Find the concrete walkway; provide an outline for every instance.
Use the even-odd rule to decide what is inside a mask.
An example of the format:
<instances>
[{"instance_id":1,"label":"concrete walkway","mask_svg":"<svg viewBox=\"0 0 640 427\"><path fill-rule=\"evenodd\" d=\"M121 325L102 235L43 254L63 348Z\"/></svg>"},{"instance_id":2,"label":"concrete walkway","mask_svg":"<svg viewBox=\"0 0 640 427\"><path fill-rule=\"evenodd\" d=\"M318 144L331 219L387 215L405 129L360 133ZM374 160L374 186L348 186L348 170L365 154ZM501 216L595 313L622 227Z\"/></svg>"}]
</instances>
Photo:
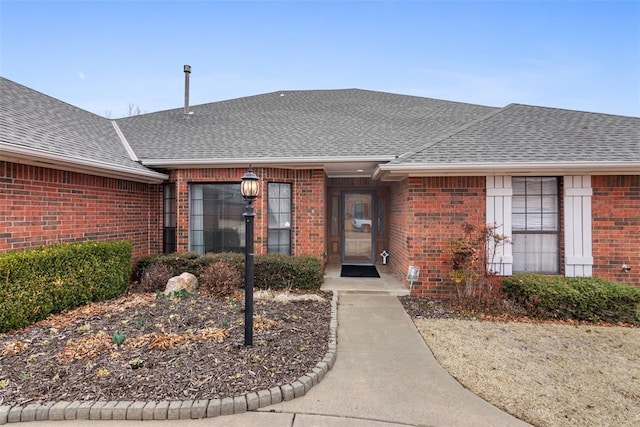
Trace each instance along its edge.
<instances>
[{"instance_id":1,"label":"concrete walkway","mask_svg":"<svg viewBox=\"0 0 640 427\"><path fill-rule=\"evenodd\" d=\"M256 412L194 420L177 420L180 426L190 427L217 426L329 427L437 426L526 426L527 424L501 411L464 388L439 365L395 295L403 286L389 276L378 279L336 279L330 270L323 289L332 290L339 288L338 329L337 358L333 368L320 383L300 398L263 408ZM21 423L26 426L50 427L54 425L68 427L112 427L118 425L134 427L168 427L177 421L80 421L53 421Z\"/></svg>"},{"instance_id":2,"label":"concrete walkway","mask_svg":"<svg viewBox=\"0 0 640 427\"><path fill-rule=\"evenodd\" d=\"M283 413L330 416L317 424L294 424L295 426L318 425L376 425L373 421L386 425L457 426L509 426L528 425L489 404L463 387L444 370L436 361L399 301L394 296L350 293L340 295L338 314L338 346L337 357L334 367L321 383L312 389L302 398L265 408Z\"/></svg>"},{"instance_id":3,"label":"concrete walkway","mask_svg":"<svg viewBox=\"0 0 640 427\"><path fill-rule=\"evenodd\" d=\"M328 291L337 291L341 294L350 293L395 295L396 296L409 295L409 289L404 286L388 266L378 265L376 266L381 278L348 278L340 277L341 269L341 265L337 264L329 264L326 269L323 284L321 290Z\"/></svg>"}]
</instances>

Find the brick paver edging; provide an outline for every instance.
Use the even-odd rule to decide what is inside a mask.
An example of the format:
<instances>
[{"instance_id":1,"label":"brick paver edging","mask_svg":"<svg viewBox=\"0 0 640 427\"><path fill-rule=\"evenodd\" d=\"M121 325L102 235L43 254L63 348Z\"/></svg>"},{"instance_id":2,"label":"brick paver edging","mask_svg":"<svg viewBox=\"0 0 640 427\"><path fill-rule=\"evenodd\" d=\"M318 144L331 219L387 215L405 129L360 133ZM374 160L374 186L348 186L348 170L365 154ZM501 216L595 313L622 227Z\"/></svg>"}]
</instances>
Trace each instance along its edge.
<instances>
[{"instance_id":1,"label":"brick paver edging","mask_svg":"<svg viewBox=\"0 0 640 427\"><path fill-rule=\"evenodd\" d=\"M333 366L336 359L337 345L337 316L338 292L334 290L331 305L331 314L328 350L325 356L311 371L289 384L239 396L219 399L151 402L139 401L70 401L51 402L21 406L0 406L0 425L19 422L54 420L159 420L196 419L243 413L303 396L314 386L319 383Z\"/></svg>"}]
</instances>

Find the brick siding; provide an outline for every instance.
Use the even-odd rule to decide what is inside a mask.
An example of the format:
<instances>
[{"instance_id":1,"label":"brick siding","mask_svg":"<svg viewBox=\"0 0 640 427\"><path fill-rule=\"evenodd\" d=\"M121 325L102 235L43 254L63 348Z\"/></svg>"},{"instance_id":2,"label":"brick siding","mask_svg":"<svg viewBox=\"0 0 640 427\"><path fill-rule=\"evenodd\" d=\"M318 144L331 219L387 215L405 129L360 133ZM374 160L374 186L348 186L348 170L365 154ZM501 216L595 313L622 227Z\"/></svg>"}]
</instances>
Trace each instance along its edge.
<instances>
[{"instance_id":1,"label":"brick siding","mask_svg":"<svg viewBox=\"0 0 640 427\"><path fill-rule=\"evenodd\" d=\"M134 245L134 257L158 253L161 247L159 214L155 207L161 197L161 186L148 184L0 161L0 252L36 247L57 242L128 240Z\"/></svg>"},{"instance_id":2,"label":"brick siding","mask_svg":"<svg viewBox=\"0 0 640 427\"><path fill-rule=\"evenodd\" d=\"M592 176L592 183L593 194L592 201L592 224L594 265L592 275L600 277L627 283L640 287L640 176ZM622 272L622 263L628 264L631 268L630 273Z\"/></svg>"},{"instance_id":3,"label":"brick siding","mask_svg":"<svg viewBox=\"0 0 640 427\"><path fill-rule=\"evenodd\" d=\"M323 170L296 170L295 175L293 208L294 218L294 255L313 255L323 258L326 251L325 241L326 225L326 176Z\"/></svg>"},{"instance_id":4,"label":"brick siding","mask_svg":"<svg viewBox=\"0 0 640 427\"><path fill-rule=\"evenodd\" d=\"M393 183L390 191L389 240L389 266L400 278L406 277L407 269L410 264L408 261L409 257L409 253L407 247L407 237L410 232L408 225L409 219L409 178L405 180Z\"/></svg>"},{"instance_id":5,"label":"brick siding","mask_svg":"<svg viewBox=\"0 0 640 427\"><path fill-rule=\"evenodd\" d=\"M484 177L439 177L435 178L409 178L393 184L391 195L391 235L390 244L391 252L390 265L404 281L408 267L414 265L420 267L420 280L413 284L413 295L450 296L455 295L455 286L448 277L450 270L446 253L449 242L462 236L461 225L465 221L483 223L485 215L485 186ZM640 176L594 176L592 180L593 194L592 200L593 266L593 276L631 284L640 287ZM564 271L564 235L561 229L560 256L561 275ZM627 274L621 270L624 262L632 268ZM561 225L564 217L563 207L561 203Z\"/></svg>"},{"instance_id":6,"label":"brick siding","mask_svg":"<svg viewBox=\"0 0 640 427\"><path fill-rule=\"evenodd\" d=\"M462 226L463 222L484 223L486 206L485 177L411 177L392 186L391 229L391 254L400 254L391 260L391 267L404 279L410 264L420 268L420 276L418 281L413 283L412 294L420 296L435 296L448 297L455 294L455 286L449 278L450 267L447 257L447 251L450 241L463 236Z\"/></svg>"},{"instance_id":7,"label":"brick siding","mask_svg":"<svg viewBox=\"0 0 640 427\"><path fill-rule=\"evenodd\" d=\"M267 253L267 183L272 182L292 184L292 255L313 255L321 258L325 250L324 238L325 234L325 201L326 177L323 170L295 170L271 168L252 168L260 180L260 193L254 204L255 217L254 224L255 254ZM176 183L177 199L177 247L179 252L189 251L189 183L240 183L242 177L246 172L247 168L208 168L206 169L184 169L171 171L169 180Z\"/></svg>"},{"instance_id":8,"label":"brick siding","mask_svg":"<svg viewBox=\"0 0 640 427\"><path fill-rule=\"evenodd\" d=\"M162 249L162 186L0 161L0 253L59 242L91 240L129 240L133 243L135 256L161 253ZM389 265L403 280L410 265L420 266L420 279L413 284L413 295L450 296L455 294L455 287L448 276L450 271L446 253L450 241L463 236L461 226L465 221L480 223L484 222L486 197L484 177L413 177L391 184L389 215ZM592 184L593 275L640 286L640 176L593 176ZM261 193L255 203L256 218L255 222L256 254L267 253L267 182L292 183L292 253L296 255L309 254L320 257L325 253L326 219L326 191L329 181L322 170L294 170L271 168L254 168L261 181ZM177 243L179 251L187 251L189 234L189 182L240 182L246 168L173 170L169 180L176 183ZM632 266L629 274L622 271L622 263Z\"/></svg>"}]
</instances>

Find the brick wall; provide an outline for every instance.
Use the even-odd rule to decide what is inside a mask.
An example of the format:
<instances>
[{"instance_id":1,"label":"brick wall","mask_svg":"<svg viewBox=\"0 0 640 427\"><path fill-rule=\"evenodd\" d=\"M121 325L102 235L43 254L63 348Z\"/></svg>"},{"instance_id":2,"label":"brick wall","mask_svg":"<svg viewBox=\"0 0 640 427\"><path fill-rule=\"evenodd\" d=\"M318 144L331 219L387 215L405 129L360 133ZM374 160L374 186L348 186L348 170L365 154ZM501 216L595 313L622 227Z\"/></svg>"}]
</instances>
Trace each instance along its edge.
<instances>
[{"instance_id":1,"label":"brick wall","mask_svg":"<svg viewBox=\"0 0 640 427\"><path fill-rule=\"evenodd\" d=\"M314 255L322 258L326 251L325 241L326 223L326 176L323 170L297 170L295 174L293 209L294 219L294 255Z\"/></svg>"},{"instance_id":2,"label":"brick wall","mask_svg":"<svg viewBox=\"0 0 640 427\"><path fill-rule=\"evenodd\" d=\"M325 199L326 178L323 170L294 170L258 167L253 169L260 180L260 194L254 203L255 219L254 226L255 254L267 253L267 183L272 182L292 184L292 255L310 254L321 257L325 250L324 240L325 226ZM184 169L171 171L169 180L176 183L177 199L177 246L179 252L189 251L189 183L240 183L242 177L246 172L247 168L208 168L206 169Z\"/></svg>"},{"instance_id":3,"label":"brick wall","mask_svg":"<svg viewBox=\"0 0 640 427\"><path fill-rule=\"evenodd\" d=\"M413 284L413 295L449 296L454 294L455 288L448 276L450 271L446 251L450 241L462 236L461 224L465 221L483 223L485 216L485 177L438 177L434 178L409 178L393 184L391 192L391 233L390 246L392 255L390 265L398 275L404 279L409 265L420 266L420 280ZM640 176L593 176L592 180L593 194L592 200L593 266L593 276L600 277L640 286ZM624 262L631 266L630 273L624 273L621 267ZM563 266L564 243L561 242L561 266Z\"/></svg>"},{"instance_id":4,"label":"brick wall","mask_svg":"<svg viewBox=\"0 0 640 427\"><path fill-rule=\"evenodd\" d=\"M160 225L161 218L155 208L161 195L160 186L70 172L0 161L0 252L36 247L57 242L67 242L89 240L129 240L134 244L134 257L157 253L161 250Z\"/></svg>"},{"instance_id":5,"label":"brick wall","mask_svg":"<svg viewBox=\"0 0 640 427\"><path fill-rule=\"evenodd\" d=\"M592 200L592 217L593 255L594 259L593 274L595 276L632 284L640 288L640 176L592 176L593 195ZM624 262L631 266L630 273L624 273L621 267Z\"/></svg>"},{"instance_id":6,"label":"brick wall","mask_svg":"<svg viewBox=\"0 0 640 427\"><path fill-rule=\"evenodd\" d=\"M394 185L392 192L391 224L392 232L390 245L393 253L401 256L393 256L392 267L404 280L409 265L420 266L420 276L418 281L413 283L413 294L421 296L451 296L455 294L455 287L449 278L450 267L446 254L450 241L463 236L462 224L466 222L483 224L486 212L485 177L412 177Z\"/></svg>"},{"instance_id":7,"label":"brick wall","mask_svg":"<svg viewBox=\"0 0 640 427\"><path fill-rule=\"evenodd\" d=\"M408 206L409 200L409 178L399 182L394 182L391 187L390 193L389 226L389 251L390 255L388 261L390 268L395 272L397 276L402 278L406 277L407 271L409 264L409 253L407 247L407 237L410 232L409 227L409 210Z\"/></svg>"}]
</instances>

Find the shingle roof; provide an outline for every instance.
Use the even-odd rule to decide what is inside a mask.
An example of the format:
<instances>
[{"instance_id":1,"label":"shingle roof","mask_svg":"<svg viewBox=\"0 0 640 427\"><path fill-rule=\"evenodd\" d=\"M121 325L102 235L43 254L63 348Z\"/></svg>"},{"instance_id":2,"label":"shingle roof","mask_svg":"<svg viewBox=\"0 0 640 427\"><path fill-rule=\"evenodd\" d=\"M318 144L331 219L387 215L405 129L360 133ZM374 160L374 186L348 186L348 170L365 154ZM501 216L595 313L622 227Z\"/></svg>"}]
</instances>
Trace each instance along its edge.
<instances>
[{"instance_id":1,"label":"shingle roof","mask_svg":"<svg viewBox=\"0 0 640 427\"><path fill-rule=\"evenodd\" d=\"M434 144L418 150L414 154L392 162L399 164L482 163L509 162L513 163L542 162L640 162L640 118L619 116L525 105L512 104L485 118L469 124Z\"/></svg>"},{"instance_id":2,"label":"shingle roof","mask_svg":"<svg viewBox=\"0 0 640 427\"><path fill-rule=\"evenodd\" d=\"M327 164L334 160L349 162L361 158L379 165L379 172L399 175L404 172L437 171L440 165L463 165L451 173L466 173L465 165L495 167L502 163L514 165L515 170L524 170L528 164L587 163L621 163L625 172L634 173L640 163L640 118L618 116L515 104L498 108L418 97L354 89L276 92L190 107L192 114L186 120L182 108L120 119L113 121L93 114L0 77L0 152L10 152L22 149L64 157L85 165L130 172L157 180L165 177L132 160L114 126L115 122L142 164L170 167L191 162L206 165L246 159L259 159L280 164L299 162L302 158Z\"/></svg>"},{"instance_id":3,"label":"shingle roof","mask_svg":"<svg viewBox=\"0 0 640 427\"><path fill-rule=\"evenodd\" d=\"M0 77L0 149L11 151L29 150L34 153L41 153L83 163L101 165L130 171L134 174L151 175L159 175L131 159L116 132L110 120L65 103L4 78Z\"/></svg>"},{"instance_id":4,"label":"shingle roof","mask_svg":"<svg viewBox=\"0 0 640 427\"><path fill-rule=\"evenodd\" d=\"M283 91L190 107L193 113L188 119L184 119L183 108L121 119L117 122L137 155L144 161L155 159L215 159L270 158L319 158L372 156L391 157L402 154L446 134L463 125L496 110L491 107L356 89L339 90Z\"/></svg>"}]
</instances>

